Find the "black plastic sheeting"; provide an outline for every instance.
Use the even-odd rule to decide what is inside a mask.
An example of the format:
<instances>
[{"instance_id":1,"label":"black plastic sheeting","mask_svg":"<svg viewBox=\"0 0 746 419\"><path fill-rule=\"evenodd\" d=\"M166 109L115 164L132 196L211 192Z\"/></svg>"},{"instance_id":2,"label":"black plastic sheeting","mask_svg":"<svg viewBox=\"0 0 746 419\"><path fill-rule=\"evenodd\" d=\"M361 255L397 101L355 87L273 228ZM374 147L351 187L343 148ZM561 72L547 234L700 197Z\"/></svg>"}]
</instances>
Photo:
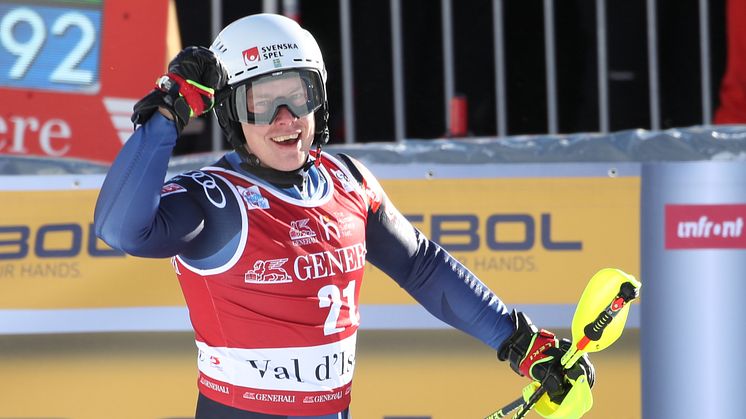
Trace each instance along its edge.
<instances>
[{"instance_id":1,"label":"black plastic sheeting","mask_svg":"<svg viewBox=\"0 0 746 419\"><path fill-rule=\"evenodd\" d=\"M329 145L323 149L332 153L344 152L357 158L366 163L399 164L416 163L463 164L607 162L637 162L718 160L727 161L746 161L746 125L722 125L718 126L699 126L661 131L635 130L621 131L609 134L587 133L559 135L523 136L457 139L409 140L399 143L370 143L346 145ZM76 174L105 173L108 165L68 159L50 158L16 157L0 154L0 174ZM169 165L169 172L176 173L201 167L217 160L225 151L173 157Z\"/></svg>"}]
</instances>

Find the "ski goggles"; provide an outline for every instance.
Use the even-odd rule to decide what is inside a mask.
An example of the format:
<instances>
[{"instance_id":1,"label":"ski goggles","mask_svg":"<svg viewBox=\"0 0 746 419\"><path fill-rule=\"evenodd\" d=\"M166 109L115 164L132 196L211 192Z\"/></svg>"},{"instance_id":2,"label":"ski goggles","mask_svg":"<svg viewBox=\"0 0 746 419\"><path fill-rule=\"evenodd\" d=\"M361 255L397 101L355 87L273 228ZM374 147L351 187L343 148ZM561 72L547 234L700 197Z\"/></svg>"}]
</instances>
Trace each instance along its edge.
<instances>
[{"instance_id":1,"label":"ski goggles","mask_svg":"<svg viewBox=\"0 0 746 419\"><path fill-rule=\"evenodd\" d=\"M324 86L320 76L316 71L304 69L293 69L271 73L251 79L235 87L232 95L234 103L235 115L240 122L263 125L269 124L275 119L280 108L284 106L296 117L303 117L316 111L324 104L325 98Z\"/></svg>"}]
</instances>

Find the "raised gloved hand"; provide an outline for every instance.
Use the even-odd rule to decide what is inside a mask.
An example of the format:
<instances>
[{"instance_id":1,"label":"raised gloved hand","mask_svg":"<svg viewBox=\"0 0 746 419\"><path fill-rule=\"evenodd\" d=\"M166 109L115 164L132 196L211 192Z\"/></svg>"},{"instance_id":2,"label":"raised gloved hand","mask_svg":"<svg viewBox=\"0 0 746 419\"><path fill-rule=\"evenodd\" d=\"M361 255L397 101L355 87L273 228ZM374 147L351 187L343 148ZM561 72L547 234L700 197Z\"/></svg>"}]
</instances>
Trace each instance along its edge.
<instances>
[{"instance_id":1,"label":"raised gloved hand","mask_svg":"<svg viewBox=\"0 0 746 419\"><path fill-rule=\"evenodd\" d=\"M158 108L163 108L170 113L180 134L191 118L198 116L210 111L214 104L214 92L224 86L227 81L227 72L220 61L213 52L206 48L197 46L192 46L184 49L169 63L168 73L160 77L156 82L156 88L135 104L131 120L136 124L142 124L149 119Z\"/></svg>"},{"instance_id":2,"label":"raised gloved hand","mask_svg":"<svg viewBox=\"0 0 746 419\"><path fill-rule=\"evenodd\" d=\"M524 390L525 399L537 388L539 383L547 390L547 394L535 406L536 412L547 418L578 418L590 408L592 401L590 390L595 380L595 370L588 357L584 354L572 368L565 370L561 365L560 359L569 349L571 345L568 339L558 340L554 334L545 330L538 330L524 313L514 311L511 315L516 325L516 330L498 349L498 358L509 362L512 370L535 381ZM574 412L569 415L562 412Z\"/></svg>"}]
</instances>

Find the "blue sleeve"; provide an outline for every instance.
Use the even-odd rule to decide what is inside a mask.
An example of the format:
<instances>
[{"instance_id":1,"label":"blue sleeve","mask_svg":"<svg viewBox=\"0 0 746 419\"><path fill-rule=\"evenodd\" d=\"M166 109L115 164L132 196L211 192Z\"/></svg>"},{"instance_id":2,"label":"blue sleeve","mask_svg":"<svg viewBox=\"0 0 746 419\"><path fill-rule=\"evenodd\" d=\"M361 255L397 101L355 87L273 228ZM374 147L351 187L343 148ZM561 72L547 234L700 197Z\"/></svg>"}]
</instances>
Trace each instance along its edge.
<instances>
[{"instance_id":1,"label":"blue sleeve","mask_svg":"<svg viewBox=\"0 0 746 419\"><path fill-rule=\"evenodd\" d=\"M204 218L200 206L185 194L162 201L160 195L168 167L168 162L177 139L177 132L173 122L156 113L131 136L117 156L106 177L99 194L94 216L95 233L110 246L136 256L153 257L169 257L182 252L190 244L183 239L191 235L201 227Z\"/></svg>"},{"instance_id":2,"label":"blue sleeve","mask_svg":"<svg viewBox=\"0 0 746 419\"><path fill-rule=\"evenodd\" d=\"M366 241L369 261L392 278L434 316L450 325L479 339L495 349L514 332L514 323L501 300L480 280L462 264L436 243L430 240L407 221L393 206L386 196L380 191L383 200L377 210L369 212Z\"/></svg>"}]
</instances>

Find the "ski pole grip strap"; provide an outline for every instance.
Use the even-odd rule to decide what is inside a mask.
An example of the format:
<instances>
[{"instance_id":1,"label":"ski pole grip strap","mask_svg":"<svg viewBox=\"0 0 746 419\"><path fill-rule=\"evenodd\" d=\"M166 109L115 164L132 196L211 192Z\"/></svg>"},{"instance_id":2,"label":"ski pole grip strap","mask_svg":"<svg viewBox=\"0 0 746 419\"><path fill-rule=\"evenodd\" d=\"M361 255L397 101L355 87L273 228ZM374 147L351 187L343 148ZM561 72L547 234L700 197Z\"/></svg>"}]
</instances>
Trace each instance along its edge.
<instances>
[{"instance_id":1,"label":"ski pole grip strap","mask_svg":"<svg viewBox=\"0 0 746 419\"><path fill-rule=\"evenodd\" d=\"M507 360L513 370L521 376L525 375L520 368L522 362L525 358L534 338L539 332L525 313L520 312L513 310L511 317L515 323L515 332L502 343L498 350L498 359L502 361Z\"/></svg>"}]
</instances>

